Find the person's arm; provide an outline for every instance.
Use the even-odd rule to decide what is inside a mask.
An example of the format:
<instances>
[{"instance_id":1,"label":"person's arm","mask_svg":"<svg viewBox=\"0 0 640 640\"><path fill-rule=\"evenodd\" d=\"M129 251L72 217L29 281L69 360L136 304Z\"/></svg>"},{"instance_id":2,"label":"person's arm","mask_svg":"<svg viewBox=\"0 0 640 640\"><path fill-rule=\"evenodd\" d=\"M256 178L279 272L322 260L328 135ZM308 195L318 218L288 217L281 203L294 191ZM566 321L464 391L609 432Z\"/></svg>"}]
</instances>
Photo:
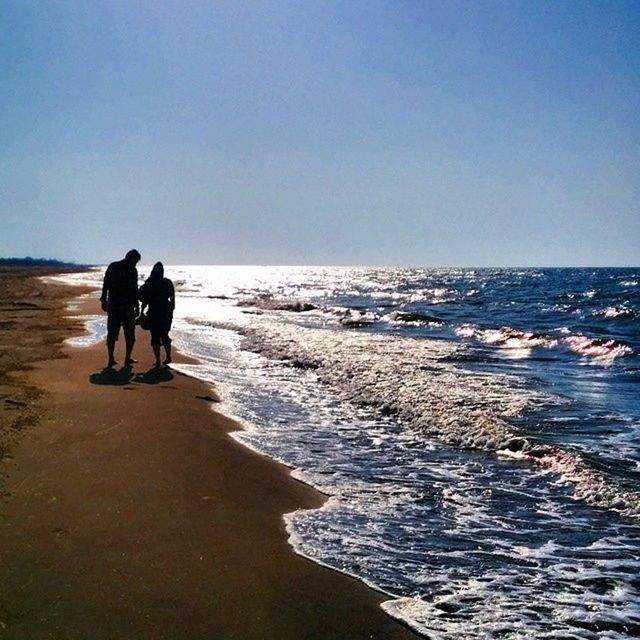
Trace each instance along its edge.
<instances>
[{"instance_id":1,"label":"person's arm","mask_svg":"<svg viewBox=\"0 0 640 640\"><path fill-rule=\"evenodd\" d=\"M110 286L111 276L111 266L109 266L106 271L104 276L101 297L100 296L101 307L104 312L108 311L108 294Z\"/></svg>"},{"instance_id":2,"label":"person's arm","mask_svg":"<svg viewBox=\"0 0 640 640\"><path fill-rule=\"evenodd\" d=\"M141 304L140 309L140 315L143 315L148 305L147 287L147 283L145 281L138 289L138 298Z\"/></svg>"},{"instance_id":3,"label":"person's arm","mask_svg":"<svg viewBox=\"0 0 640 640\"><path fill-rule=\"evenodd\" d=\"M135 300L134 313L136 317L140 314L140 308L139 301L140 295L138 285L138 274L137 269L134 268L133 271L134 272L133 279L133 291L135 291Z\"/></svg>"},{"instance_id":4,"label":"person's arm","mask_svg":"<svg viewBox=\"0 0 640 640\"><path fill-rule=\"evenodd\" d=\"M171 312L173 313L173 312L175 308L175 289L172 281L168 279L169 287L169 299Z\"/></svg>"}]
</instances>

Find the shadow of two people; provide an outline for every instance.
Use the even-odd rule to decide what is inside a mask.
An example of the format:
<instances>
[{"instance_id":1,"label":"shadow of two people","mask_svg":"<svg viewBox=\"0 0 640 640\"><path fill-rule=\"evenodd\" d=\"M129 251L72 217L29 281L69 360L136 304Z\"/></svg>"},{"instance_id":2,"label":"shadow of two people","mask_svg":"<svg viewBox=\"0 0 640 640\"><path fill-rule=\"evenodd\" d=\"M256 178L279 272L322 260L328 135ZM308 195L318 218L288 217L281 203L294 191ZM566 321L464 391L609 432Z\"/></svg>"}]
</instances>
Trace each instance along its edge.
<instances>
[{"instance_id":1,"label":"shadow of two people","mask_svg":"<svg viewBox=\"0 0 640 640\"><path fill-rule=\"evenodd\" d=\"M131 366L124 366L119 370L112 367L106 367L98 372L92 373L89 377L89 381L93 384L100 385L125 386L132 383L151 384L155 384L171 381L174 377L172 372L169 368L153 367L145 372L135 374Z\"/></svg>"}]
</instances>

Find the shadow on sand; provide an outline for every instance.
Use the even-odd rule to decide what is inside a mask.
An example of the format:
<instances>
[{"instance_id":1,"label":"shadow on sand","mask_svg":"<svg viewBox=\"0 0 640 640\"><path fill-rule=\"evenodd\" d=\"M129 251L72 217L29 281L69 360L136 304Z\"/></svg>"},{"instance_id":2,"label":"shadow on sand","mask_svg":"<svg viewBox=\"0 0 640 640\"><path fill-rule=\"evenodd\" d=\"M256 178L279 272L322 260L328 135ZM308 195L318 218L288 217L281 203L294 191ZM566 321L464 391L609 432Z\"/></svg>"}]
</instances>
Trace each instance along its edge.
<instances>
[{"instance_id":1,"label":"shadow on sand","mask_svg":"<svg viewBox=\"0 0 640 640\"><path fill-rule=\"evenodd\" d=\"M94 373L89 376L89 379L92 384L103 385L125 386L133 380L134 376L133 369L129 366L123 366L120 370L110 367L106 367L99 372Z\"/></svg>"},{"instance_id":2,"label":"shadow on sand","mask_svg":"<svg viewBox=\"0 0 640 640\"><path fill-rule=\"evenodd\" d=\"M167 368L154 367L145 372L141 373L135 374L130 366L125 366L120 369L106 367L99 372L94 373L89 376L89 380L92 384L101 385L125 386L131 383L156 384L172 380L174 376L171 370Z\"/></svg>"},{"instance_id":3,"label":"shadow on sand","mask_svg":"<svg viewBox=\"0 0 640 640\"><path fill-rule=\"evenodd\" d=\"M157 384L163 382L168 382L174 378L172 371L166 367L153 367L145 372L136 374L133 380L133 382L148 384Z\"/></svg>"}]
</instances>

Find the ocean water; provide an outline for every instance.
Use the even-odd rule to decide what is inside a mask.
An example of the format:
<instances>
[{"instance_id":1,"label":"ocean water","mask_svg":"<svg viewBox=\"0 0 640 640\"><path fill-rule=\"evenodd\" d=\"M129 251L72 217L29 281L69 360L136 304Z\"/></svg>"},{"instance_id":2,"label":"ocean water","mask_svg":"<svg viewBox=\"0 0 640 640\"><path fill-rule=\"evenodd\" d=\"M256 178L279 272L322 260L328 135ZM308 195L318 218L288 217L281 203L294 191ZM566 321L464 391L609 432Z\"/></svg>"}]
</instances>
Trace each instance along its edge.
<instances>
[{"instance_id":1,"label":"ocean water","mask_svg":"<svg viewBox=\"0 0 640 640\"><path fill-rule=\"evenodd\" d=\"M166 268L177 287L177 306L173 334L176 346L202 363L180 368L213 384L223 398L221 409L246 425L235 437L248 446L288 465L296 477L330 496L322 509L285 514L290 541L297 553L358 578L389 596L383 608L428 638L523 638L623 639L640 635L640 269L394 269L390 268L177 266ZM83 345L104 338L104 317L88 317L89 334L75 342ZM102 269L64 277L65 281L101 284Z\"/></svg>"}]
</instances>

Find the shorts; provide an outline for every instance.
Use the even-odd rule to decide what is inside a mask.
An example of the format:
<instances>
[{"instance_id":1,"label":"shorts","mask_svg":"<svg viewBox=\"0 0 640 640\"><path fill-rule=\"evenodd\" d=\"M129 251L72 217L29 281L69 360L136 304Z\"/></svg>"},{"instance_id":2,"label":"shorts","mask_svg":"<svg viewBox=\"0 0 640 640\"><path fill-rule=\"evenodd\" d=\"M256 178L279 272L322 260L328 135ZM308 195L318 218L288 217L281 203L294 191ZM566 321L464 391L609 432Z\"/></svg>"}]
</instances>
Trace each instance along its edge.
<instances>
[{"instance_id":1,"label":"shorts","mask_svg":"<svg viewBox=\"0 0 640 640\"><path fill-rule=\"evenodd\" d=\"M171 344L171 340L169 336L169 332L171 328L172 320L172 315L168 314L158 314L149 316L149 327L151 335L151 346L168 346Z\"/></svg>"},{"instance_id":2,"label":"shorts","mask_svg":"<svg viewBox=\"0 0 640 640\"><path fill-rule=\"evenodd\" d=\"M122 327L126 342L133 342L135 339L135 308L127 306L117 306L119 307L110 308L108 312L107 325L107 342L114 342L118 340L120 331L120 327Z\"/></svg>"}]
</instances>

